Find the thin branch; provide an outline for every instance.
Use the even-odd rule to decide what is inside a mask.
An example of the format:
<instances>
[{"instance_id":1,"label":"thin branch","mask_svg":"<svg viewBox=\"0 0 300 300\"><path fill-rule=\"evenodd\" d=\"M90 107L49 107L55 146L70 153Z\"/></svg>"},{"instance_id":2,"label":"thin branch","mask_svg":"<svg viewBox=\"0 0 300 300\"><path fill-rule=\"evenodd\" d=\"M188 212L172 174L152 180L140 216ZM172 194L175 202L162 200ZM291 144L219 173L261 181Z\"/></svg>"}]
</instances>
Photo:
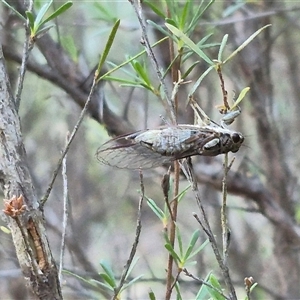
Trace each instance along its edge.
<instances>
[{"instance_id":1,"label":"thin branch","mask_svg":"<svg viewBox=\"0 0 300 300\"><path fill-rule=\"evenodd\" d=\"M57 176L63 160L68 151L73 140L82 122L86 112L88 108L88 106L92 99L92 97L97 85L96 82L96 77L95 75L93 82L89 95L85 104L82 110L78 120L71 134L67 144L64 149L60 158L57 164L57 166L54 172L53 171L53 176L48 187L44 196L41 200L40 203L41 207L43 207L47 200L49 196L56 178Z\"/></svg>"},{"instance_id":2,"label":"thin branch","mask_svg":"<svg viewBox=\"0 0 300 300\"><path fill-rule=\"evenodd\" d=\"M176 124L176 117L174 103L173 103L168 91L163 75L160 70L160 67L154 54L151 46L149 40L142 11L141 2L140 0L137 0L137 3L135 3L135 0L128 0L132 5L139 21L142 32L142 39L141 43L145 46L146 51L151 61L159 79L164 92L167 103L170 110L170 117L173 124Z\"/></svg>"},{"instance_id":3,"label":"thin branch","mask_svg":"<svg viewBox=\"0 0 300 300\"><path fill-rule=\"evenodd\" d=\"M141 169L140 171L140 193L141 193L139 201L138 210L137 222L134 242L132 246L130 254L123 271L121 277L118 287L114 289L114 295L112 299L115 300L119 299L119 294L123 286L128 274L131 265L137 250L137 248L139 241L140 236L142 227L141 220L141 214L144 198L144 191L143 174Z\"/></svg>"},{"instance_id":4,"label":"thin branch","mask_svg":"<svg viewBox=\"0 0 300 300\"><path fill-rule=\"evenodd\" d=\"M19 109L21 99L21 95L23 88L24 79L25 79L26 68L30 53L33 48L34 44L33 40L30 37L30 33L29 20L27 20L25 27L26 36L23 47L23 52L21 65L19 74L18 78L17 89L15 97L16 110L18 111ZM28 11L32 11L33 6L33 2L34 1L30 0L27 9Z\"/></svg>"},{"instance_id":5,"label":"thin branch","mask_svg":"<svg viewBox=\"0 0 300 300\"><path fill-rule=\"evenodd\" d=\"M209 283L204 280L200 279L200 278L195 276L191 273L185 268L182 270L185 275L191 278L192 278L202 284L205 285L211 289L215 291L221 295L225 299L229 300L231 299L227 297L224 293L213 286Z\"/></svg>"},{"instance_id":6,"label":"thin branch","mask_svg":"<svg viewBox=\"0 0 300 300\"><path fill-rule=\"evenodd\" d=\"M66 167L67 155L65 155L65 156L62 163L62 168L63 188L63 216L61 244L60 255L59 267L58 274L59 280L61 283L61 279L64 260L65 247L66 239L66 233L68 218L69 213L68 209L69 203L68 194L68 180L66 170L67 172ZM69 138L69 133L67 133L66 142L67 145Z\"/></svg>"},{"instance_id":7,"label":"thin branch","mask_svg":"<svg viewBox=\"0 0 300 300\"><path fill-rule=\"evenodd\" d=\"M221 217L221 223L222 233L223 253L223 262L226 266L227 264L228 251L229 241L229 231L227 223L227 207L226 209L227 201L227 183L228 163L228 154L227 152L224 156L224 160L223 164L224 174L222 182L222 196Z\"/></svg>"},{"instance_id":8,"label":"thin branch","mask_svg":"<svg viewBox=\"0 0 300 300\"><path fill-rule=\"evenodd\" d=\"M219 250L214 236L207 218L205 210L200 197L196 178L195 177L191 161L191 159L187 159L187 170L183 167L184 172L191 184L198 206L200 210L202 221L199 223L207 235L213 250L215 256L223 275L224 281L230 292L230 299L237 299L236 293L230 276L228 267L224 263ZM197 220L201 221L199 218Z\"/></svg>"}]
</instances>

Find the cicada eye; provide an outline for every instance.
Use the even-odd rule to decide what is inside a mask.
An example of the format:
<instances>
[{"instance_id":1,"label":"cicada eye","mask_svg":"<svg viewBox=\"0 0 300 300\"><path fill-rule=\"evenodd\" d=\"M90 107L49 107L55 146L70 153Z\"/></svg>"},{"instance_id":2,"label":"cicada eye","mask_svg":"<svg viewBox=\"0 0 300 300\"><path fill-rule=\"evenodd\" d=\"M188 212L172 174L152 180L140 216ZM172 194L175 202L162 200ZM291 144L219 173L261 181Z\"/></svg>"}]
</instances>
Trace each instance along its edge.
<instances>
[{"instance_id":1,"label":"cicada eye","mask_svg":"<svg viewBox=\"0 0 300 300\"><path fill-rule=\"evenodd\" d=\"M244 139L241 135L237 133L233 133L231 137L234 143L238 143L243 141Z\"/></svg>"}]
</instances>

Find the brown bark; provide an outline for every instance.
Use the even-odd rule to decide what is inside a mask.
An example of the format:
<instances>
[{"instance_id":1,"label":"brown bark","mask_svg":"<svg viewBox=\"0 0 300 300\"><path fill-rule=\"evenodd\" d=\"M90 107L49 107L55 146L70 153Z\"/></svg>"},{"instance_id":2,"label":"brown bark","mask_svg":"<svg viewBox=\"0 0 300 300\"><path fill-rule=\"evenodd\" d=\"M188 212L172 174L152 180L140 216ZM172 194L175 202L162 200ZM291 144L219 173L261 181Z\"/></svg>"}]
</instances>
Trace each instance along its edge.
<instances>
[{"instance_id":1,"label":"brown bark","mask_svg":"<svg viewBox=\"0 0 300 300\"><path fill-rule=\"evenodd\" d=\"M16 109L5 67L4 57L1 48L0 53L0 80L1 84L0 97L0 184L5 196L5 211L7 224L10 229L18 260L22 271L25 278L28 282L35 299L62 299L62 297L56 265L52 256L45 230L44 223L43 213L39 206L27 165L25 149L23 144L19 118Z\"/></svg>"}]
</instances>

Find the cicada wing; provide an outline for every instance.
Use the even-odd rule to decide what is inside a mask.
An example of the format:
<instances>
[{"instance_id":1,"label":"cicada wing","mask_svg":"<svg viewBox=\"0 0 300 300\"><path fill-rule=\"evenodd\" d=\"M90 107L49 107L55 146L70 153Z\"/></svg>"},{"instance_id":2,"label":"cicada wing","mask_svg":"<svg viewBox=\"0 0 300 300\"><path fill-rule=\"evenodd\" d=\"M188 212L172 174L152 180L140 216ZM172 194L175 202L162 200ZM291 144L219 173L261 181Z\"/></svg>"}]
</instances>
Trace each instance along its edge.
<instances>
[{"instance_id":1,"label":"cicada wing","mask_svg":"<svg viewBox=\"0 0 300 300\"><path fill-rule=\"evenodd\" d=\"M99 148L96 154L99 161L110 166L121 168L132 169L136 169L141 168L145 169L157 167L170 162L174 159L171 157L167 157L155 152L141 143L138 143L133 140L129 140L123 137L121 139L117 139L111 140L106 143Z\"/></svg>"}]
</instances>

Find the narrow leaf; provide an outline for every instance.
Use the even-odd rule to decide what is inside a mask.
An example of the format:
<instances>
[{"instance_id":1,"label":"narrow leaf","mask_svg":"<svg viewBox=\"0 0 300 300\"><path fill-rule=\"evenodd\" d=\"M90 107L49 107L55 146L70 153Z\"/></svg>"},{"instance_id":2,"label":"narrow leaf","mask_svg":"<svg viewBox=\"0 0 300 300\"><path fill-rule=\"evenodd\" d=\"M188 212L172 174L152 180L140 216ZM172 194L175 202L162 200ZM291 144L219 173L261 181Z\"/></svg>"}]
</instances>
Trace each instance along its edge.
<instances>
[{"instance_id":1,"label":"narrow leaf","mask_svg":"<svg viewBox=\"0 0 300 300\"><path fill-rule=\"evenodd\" d=\"M97 75L101 73L100 72L105 61L111 48L113 42L116 35L116 33L120 24L120 19L118 19L115 23L109 36L102 55L101 56L96 72L97 72ZM100 79L101 78L98 78L98 82Z\"/></svg>"},{"instance_id":2,"label":"narrow leaf","mask_svg":"<svg viewBox=\"0 0 300 300\"><path fill-rule=\"evenodd\" d=\"M45 26L41 29L36 32L35 33L36 38L40 38L41 37L46 33L52 28L56 25L53 24L49 24Z\"/></svg>"},{"instance_id":3,"label":"narrow leaf","mask_svg":"<svg viewBox=\"0 0 300 300\"><path fill-rule=\"evenodd\" d=\"M222 55L224 50L227 43L228 38L228 34L225 34L223 38L219 49L218 56L218 61L221 62L222 60Z\"/></svg>"},{"instance_id":4,"label":"narrow leaf","mask_svg":"<svg viewBox=\"0 0 300 300\"><path fill-rule=\"evenodd\" d=\"M202 81L207 75L210 71L214 69L214 66L213 65L209 67L199 78L193 86L189 93L189 96L192 96L199 86Z\"/></svg>"},{"instance_id":5,"label":"narrow leaf","mask_svg":"<svg viewBox=\"0 0 300 300\"><path fill-rule=\"evenodd\" d=\"M156 298L154 293L151 289L148 294L149 295L149 299L152 300L156 300Z\"/></svg>"},{"instance_id":6,"label":"narrow leaf","mask_svg":"<svg viewBox=\"0 0 300 300\"><path fill-rule=\"evenodd\" d=\"M99 81L107 76L121 68L129 63L133 61L142 55L146 53L146 50L143 50L137 54L124 62L112 69L107 72L99 77L98 79ZM156 46L162 42L168 39L168 37L165 37L155 43L151 46L152 48Z\"/></svg>"},{"instance_id":7,"label":"narrow leaf","mask_svg":"<svg viewBox=\"0 0 300 300\"><path fill-rule=\"evenodd\" d=\"M190 183L184 190L180 192L177 198L178 198L178 202L180 202L182 200L186 193L191 187Z\"/></svg>"},{"instance_id":8,"label":"narrow leaf","mask_svg":"<svg viewBox=\"0 0 300 300\"><path fill-rule=\"evenodd\" d=\"M151 86L151 82L149 78L147 73L146 72L144 67L137 61L135 61L133 65L133 66L135 70L138 74L144 81L146 85Z\"/></svg>"},{"instance_id":9,"label":"narrow leaf","mask_svg":"<svg viewBox=\"0 0 300 300\"><path fill-rule=\"evenodd\" d=\"M213 287L221 292L222 290L222 288L219 282L216 277L212 274L211 274L209 278L209 282ZM218 300L224 300L223 296L220 293L213 289L208 287L208 290L213 299Z\"/></svg>"},{"instance_id":10,"label":"narrow leaf","mask_svg":"<svg viewBox=\"0 0 300 300\"><path fill-rule=\"evenodd\" d=\"M107 281L103 282L91 279L90 282L90 283L93 287L97 286L95 287L99 286L110 291L114 291L114 287L112 287L108 284L105 282Z\"/></svg>"},{"instance_id":11,"label":"narrow leaf","mask_svg":"<svg viewBox=\"0 0 300 300\"><path fill-rule=\"evenodd\" d=\"M42 20L44 17L46 13L52 4L53 2L53 0L50 0L50 1L42 6L37 15L34 22L34 34L36 34L36 33L41 25L42 25Z\"/></svg>"},{"instance_id":12,"label":"narrow leaf","mask_svg":"<svg viewBox=\"0 0 300 300\"><path fill-rule=\"evenodd\" d=\"M112 278L108 275L105 273L100 273L100 275L103 279L110 287L115 288L116 286L116 284L114 280L112 280Z\"/></svg>"},{"instance_id":13,"label":"narrow leaf","mask_svg":"<svg viewBox=\"0 0 300 300\"><path fill-rule=\"evenodd\" d=\"M147 20L147 23L152 26L159 31L164 34L164 35L169 37L174 40L174 35L171 35L171 33L163 28L163 27L157 24L151 20Z\"/></svg>"},{"instance_id":14,"label":"narrow leaf","mask_svg":"<svg viewBox=\"0 0 300 300\"><path fill-rule=\"evenodd\" d=\"M134 257L134 258L128 269L127 274L125 279L128 279L128 277L131 273L133 269L136 265L139 260L139 259L138 257Z\"/></svg>"},{"instance_id":15,"label":"narrow leaf","mask_svg":"<svg viewBox=\"0 0 300 300\"><path fill-rule=\"evenodd\" d=\"M250 89L251 88L247 87L243 89L240 93L237 99L234 103L234 104L230 109L232 112L244 98L247 93L248 93Z\"/></svg>"},{"instance_id":16,"label":"narrow leaf","mask_svg":"<svg viewBox=\"0 0 300 300\"><path fill-rule=\"evenodd\" d=\"M4 226L0 226L0 230L5 233L7 234L11 234L11 232L8 228Z\"/></svg>"},{"instance_id":17,"label":"narrow leaf","mask_svg":"<svg viewBox=\"0 0 300 300\"><path fill-rule=\"evenodd\" d=\"M159 218L162 222L165 218L165 214L164 214L163 210L160 209L154 201L155 200L149 199L147 199L147 203L148 205L152 210Z\"/></svg>"},{"instance_id":18,"label":"narrow leaf","mask_svg":"<svg viewBox=\"0 0 300 300\"><path fill-rule=\"evenodd\" d=\"M124 291L126 289L131 286L136 282L144 276L142 275L140 275L136 277L131 280L122 287L120 292Z\"/></svg>"},{"instance_id":19,"label":"narrow leaf","mask_svg":"<svg viewBox=\"0 0 300 300\"><path fill-rule=\"evenodd\" d=\"M251 285L250 290L250 294L258 284L256 281L255 283Z\"/></svg>"},{"instance_id":20,"label":"narrow leaf","mask_svg":"<svg viewBox=\"0 0 300 300\"><path fill-rule=\"evenodd\" d=\"M47 18L43 21L42 20L41 25L42 25L46 23L55 18L70 8L73 4L71 1L69 1L67 2L61 6Z\"/></svg>"},{"instance_id":21,"label":"narrow leaf","mask_svg":"<svg viewBox=\"0 0 300 300\"><path fill-rule=\"evenodd\" d=\"M166 246L165 247L174 259L179 263L181 260L180 258L174 250L172 246L170 246L172 245L168 243L164 245Z\"/></svg>"},{"instance_id":22,"label":"narrow leaf","mask_svg":"<svg viewBox=\"0 0 300 300\"><path fill-rule=\"evenodd\" d=\"M10 9L22 20L26 22L26 18L21 14L12 6L4 0L1 0L2 3Z\"/></svg>"},{"instance_id":23,"label":"narrow leaf","mask_svg":"<svg viewBox=\"0 0 300 300\"><path fill-rule=\"evenodd\" d=\"M210 65L214 65L213 61L197 46L194 42L181 31L171 24L165 23L166 27L175 35L180 39L191 49L205 61Z\"/></svg>"},{"instance_id":24,"label":"narrow leaf","mask_svg":"<svg viewBox=\"0 0 300 300\"><path fill-rule=\"evenodd\" d=\"M149 1L144 1L143 3L150 7L152 11L163 19L167 18L166 17L166 16L159 8L158 10L158 6L157 4L153 4L151 1L151 0Z\"/></svg>"},{"instance_id":25,"label":"narrow leaf","mask_svg":"<svg viewBox=\"0 0 300 300\"><path fill-rule=\"evenodd\" d=\"M201 244L197 249L196 247L196 249L192 254L191 253L189 257L190 259L201 251L209 244L209 240L207 239L206 241Z\"/></svg>"},{"instance_id":26,"label":"narrow leaf","mask_svg":"<svg viewBox=\"0 0 300 300\"><path fill-rule=\"evenodd\" d=\"M70 275L84 282L89 285L93 286L94 287L96 286L95 281L91 280L92 279L87 279L76 274L72 272L65 270L63 270L63 273L66 274Z\"/></svg>"},{"instance_id":27,"label":"narrow leaf","mask_svg":"<svg viewBox=\"0 0 300 300\"><path fill-rule=\"evenodd\" d=\"M197 11L193 14L194 16L187 30L187 34L188 33L194 29L197 24L199 20L199 19L203 14L211 5L215 0L211 0L204 8L202 11L200 11L203 3L205 2L202 0L200 5L198 5L198 7Z\"/></svg>"},{"instance_id":28,"label":"narrow leaf","mask_svg":"<svg viewBox=\"0 0 300 300\"><path fill-rule=\"evenodd\" d=\"M182 239L179 228L180 227L176 226L176 233L179 249L180 258L181 257L183 257L183 244Z\"/></svg>"},{"instance_id":29,"label":"narrow leaf","mask_svg":"<svg viewBox=\"0 0 300 300\"><path fill-rule=\"evenodd\" d=\"M198 230L196 230L193 234L189 243L188 246L187 250L185 254L184 259L185 261L188 260L191 253L194 248L197 241L199 237L200 231Z\"/></svg>"},{"instance_id":30,"label":"narrow leaf","mask_svg":"<svg viewBox=\"0 0 300 300\"><path fill-rule=\"evenodd\" d=\"M102 268L109 277L114 284L115 286L115 279L113 271L111 268L110 264L106 261L105 260L101 260L100 263L100 264Z\"/></svg>"},{"instance_id":31,"label":"narrow leaf","mask_svg":"<svg viewBox=\"0 0 300 300\"><path fill-rule=\"evenodd\" d=\"M226 59L223 61L223 65L224 64L231 59L247 46L254 38L264 30L272 25L270 24L267 25L258 30L254 33L245 41Z\"/></svg>"},{"instance_id":32,"label":"narrow leaf","mask_svg":"<svg viewBox=\"0 0 300 300\"><path fill-rule=\"evenodd\" d=\"M200 62L201 61L195 61L187 70L184 74L181 75L181 78L184 79L189 75L192 71Z\"/></svg>"},{"instance_id":33,"label":"narrow leaf","mask_svg":"<svg viewBox=\"0 0 300 300\"><path fill-rule=\"evenodd\" d=\"M29 22L29 25L32 32L34 28L34 17L32 13L33 12L27 11L25 13Z\"/></svg>"},{"instance_id":34,"label":"narrow leaf","mask_svg":"<svg viewBox=\"0 0 300 300\"><path fill-rule=\"evenodd\" d=\"M195 300L201 300L210 298L207 296L209 296L208 287L204 284L202 284L201 287L198 292L195 298ZM208 274L204 280L206 282L208 282L210 274Z\"/></svg>"},{"instance_id":35,"label":"narrow leaf","mask_svg":"<svg viewBox=\"0 0 300 300\"><path fill-rule=\"evenodd\" d=\"M188 11L190 7L191 2L190 1L186 1L186 2L183 8L182 13L180 17L179 28L184 29L184 28L186 24L186 20L188 12Z\"/></svg>"}]
</instances>

